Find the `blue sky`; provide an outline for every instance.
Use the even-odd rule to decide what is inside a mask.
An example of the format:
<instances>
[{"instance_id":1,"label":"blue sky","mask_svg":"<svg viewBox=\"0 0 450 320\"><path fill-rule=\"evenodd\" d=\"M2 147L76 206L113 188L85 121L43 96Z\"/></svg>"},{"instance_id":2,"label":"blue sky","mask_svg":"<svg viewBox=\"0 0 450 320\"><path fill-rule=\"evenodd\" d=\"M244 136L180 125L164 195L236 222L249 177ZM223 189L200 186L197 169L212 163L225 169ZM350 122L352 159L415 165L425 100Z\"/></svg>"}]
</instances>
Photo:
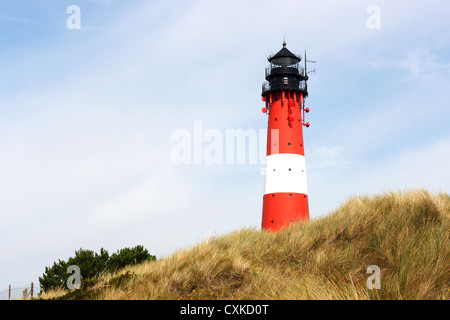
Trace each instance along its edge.
<instances>
[{"instance_id":1,"label":"blue sky","mask_svg":"<svg viewBox=\"0 0 450 320\"><path fill-rule=\"evenodd\" d=\"M141 244L159 258L193 245L211 235L219 235L246 227L260 228L264 177L260 173L261 165L175 165L170 154L176 144L171 138L174 131L181 128L193 133L195 121L201 121L204 130L265 129L267 118L261 112L260 92L268 55L279 51L285 35L288 49L301 55L306 50L317 71L310 77L307 104L312 110L308 117L311 127L305 130L305 147L311 218L316 218L329 213L350 196L413 188L425 188L431 191L449 191L450 120L450 4L442 0L413 4L407 1L211 1L86 1L3 1L0 5L0 289L34 283L54 260L67 258L80 248L99 251L102 246L111 253L122 248ZM81 29L69 30L66 25L68 6L75 4L81 9ZM380 29L369 29L367 7L377 5L381 13Z\"/></svg>"}]
</instances>

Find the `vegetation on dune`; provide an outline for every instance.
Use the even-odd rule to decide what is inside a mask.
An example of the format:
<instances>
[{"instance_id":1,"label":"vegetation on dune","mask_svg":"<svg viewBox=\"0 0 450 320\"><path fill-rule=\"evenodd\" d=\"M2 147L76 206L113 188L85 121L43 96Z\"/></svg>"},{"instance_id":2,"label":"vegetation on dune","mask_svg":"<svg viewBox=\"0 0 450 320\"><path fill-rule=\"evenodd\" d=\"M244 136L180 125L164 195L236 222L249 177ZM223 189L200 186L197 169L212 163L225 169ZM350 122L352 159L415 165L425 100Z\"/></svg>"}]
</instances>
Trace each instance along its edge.
<instances>
[{"instance_id":1,"label":"vegetation on dune","mask_svg":"<svg viewBox=\"0 0 450 320\"><path fill-rule=\"evenodd\" d=\"M445 299L449 297L450 279L450 250L449 244L450 216L450 197L444 193L433 195L423 190L398 193L391 192L380 195L355 197L345 202L340 208L323 218L297 223L282 231L276 233L247 229L211 239L187 250L179 251L168 257L155 262L145 262L138 265L126 267L117 272L100 275L72 298L81 299L300 299ZM379 266L381 273L381 289L370 290L367 286L367 268L373 265ZM65 299L71 296L65 292L54 293L43 298L65 294Z\"/></svg>"},{"instance_id":2,"label":"vegetation on dune","mask_svg":"<svg viewBox=\"0 0 450 320\"><path fill-rule=\"evenodd\" d=\"M75 257L70 257L67 261L61 260L53 263L52 267L46 267L43 276L39 277L39 281L42 293L52 291L51 295L55 297L55 292L65 292L62 288L66 287L66 283L72 272L68 272L68 266L75 266L79 267L81 279L83 280L81 283L83 289L89 287L101 273L108 272L115 272L127 266L134 265L147 261L153 261L157 258L149 254L147 249L139 245L133 248L124 248L111 255L105 249L101 248L100 253L95 253L94 251L82 249L75 251ZM80 294L77 291L77 296Z\"/></svg>"}]
</instances>

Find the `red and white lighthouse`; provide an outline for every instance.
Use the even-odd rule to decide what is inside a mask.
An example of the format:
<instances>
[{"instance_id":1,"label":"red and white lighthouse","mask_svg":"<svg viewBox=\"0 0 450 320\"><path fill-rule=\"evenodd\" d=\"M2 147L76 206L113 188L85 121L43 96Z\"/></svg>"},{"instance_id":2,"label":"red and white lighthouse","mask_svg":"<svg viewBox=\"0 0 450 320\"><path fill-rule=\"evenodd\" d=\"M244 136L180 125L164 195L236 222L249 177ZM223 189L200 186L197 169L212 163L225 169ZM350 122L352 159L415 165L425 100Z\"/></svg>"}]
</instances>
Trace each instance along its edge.
<instances>
[{"instance_id":1,"label":"red and white lighthouse","mask_svg":"<svg viewBox=\"0 0 450 320\"><path fill-rule=\"evenodd\" d=\"M301 57L294 54L287 49L285 41L281 50L268 58L270 64L265 71L266 81L262 88L262 99L265 103L265 107L261 110L268 115L268 132L262 220L262 230L278 231L296 221L309 219L308 197L303 134L303 127L309 127L309 123L305 122L305 114L310 111L305 106L304 100L308 95L307 89L306 54L305 55L305 69L300 65Z\"/></svg>"}]
</instances>

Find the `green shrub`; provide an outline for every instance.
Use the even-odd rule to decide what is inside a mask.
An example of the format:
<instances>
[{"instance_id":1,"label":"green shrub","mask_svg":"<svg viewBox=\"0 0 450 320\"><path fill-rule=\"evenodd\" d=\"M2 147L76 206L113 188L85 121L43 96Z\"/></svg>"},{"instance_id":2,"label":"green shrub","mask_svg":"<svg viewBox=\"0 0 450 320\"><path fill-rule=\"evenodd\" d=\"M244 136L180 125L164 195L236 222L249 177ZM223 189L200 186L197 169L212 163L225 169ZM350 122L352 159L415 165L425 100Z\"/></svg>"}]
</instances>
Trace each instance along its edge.
<instances>
[{"instance_id":1,"label":"green shrub","mask_svg":"<svg viewBox=\"0 0 450 320\"><path fill-rule=\"evenodd\" d=\"M149 260L156 260L156 257L149 254L148 251L139 245L133 248L126 248L122 249L116 253L112 254L106 264L106 268L109 272L113 272L123 268L124 267L130 265L135 265L143 262Z\"/></svg>"},{"instance_id":2,"label":"green shrub","mask_svg":"<svg viewBox=\"0 0 450 320\"><path fill-rule=\"evenodd\" d=\"M45 292L51 289L64 288L68 278L72 275L67 272L67 268L72 265L76 265L80 268L82 289L84 288L87 280L94 278L104 271L113 272L121 269L129 265L134 265L149 260L149 261L156 260L155 256L149 254L147 249L139 245L133 248L123 248L110 256L106 250L101 248L99 253L95 253L94 251L81 249L75 252L75 256L68 259L67 262L63 260L58 260L58 262L54 262L52 267L45 267L45 272L39 280L41 292Z\"/></svg>"},{"instance_id":3,"label":"green shrub","mask_svg":"<svg viewBox=\"0 0 450 320\"><path fill-rule=\"evenodd\" d=\"M49 290L49 289L61 287L65 286L67 279L70 276L66 272L68 265L65 261L58 260L58 262L54 262L51 268L45 266L45 271L42 277L39 277L39 281L41 289L41 292Z\"/></svg>"}]
</instances>

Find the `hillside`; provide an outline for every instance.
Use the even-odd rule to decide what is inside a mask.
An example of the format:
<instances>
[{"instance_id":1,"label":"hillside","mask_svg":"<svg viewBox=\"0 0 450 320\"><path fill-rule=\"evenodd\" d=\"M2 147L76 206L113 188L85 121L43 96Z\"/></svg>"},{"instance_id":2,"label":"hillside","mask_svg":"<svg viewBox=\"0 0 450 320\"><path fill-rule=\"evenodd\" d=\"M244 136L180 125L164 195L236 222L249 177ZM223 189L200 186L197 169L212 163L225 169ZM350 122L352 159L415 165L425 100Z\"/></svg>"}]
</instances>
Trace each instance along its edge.
<instances>
[{"instance_id":1,"label":"hillside","mask_svg":"<svg viewBox=\"0 0 450 320\"><path fill-rule=\"evenodd\" d=\"M296 224L278 234L246 229L209 240L160 260L126 268L115 274L105 274L91 282L89 289L76 292L51 292L42 296L43 299L59 296L64 299L379 299L448 299L450 284L450 197L443 193L434 195L422 190L399 193L390 192L382 195L354 197L326 217ZM367 267L375 264L381 268L381 290L368 290L366 282L368 278Z\"/></svg>"}]
</instances>

